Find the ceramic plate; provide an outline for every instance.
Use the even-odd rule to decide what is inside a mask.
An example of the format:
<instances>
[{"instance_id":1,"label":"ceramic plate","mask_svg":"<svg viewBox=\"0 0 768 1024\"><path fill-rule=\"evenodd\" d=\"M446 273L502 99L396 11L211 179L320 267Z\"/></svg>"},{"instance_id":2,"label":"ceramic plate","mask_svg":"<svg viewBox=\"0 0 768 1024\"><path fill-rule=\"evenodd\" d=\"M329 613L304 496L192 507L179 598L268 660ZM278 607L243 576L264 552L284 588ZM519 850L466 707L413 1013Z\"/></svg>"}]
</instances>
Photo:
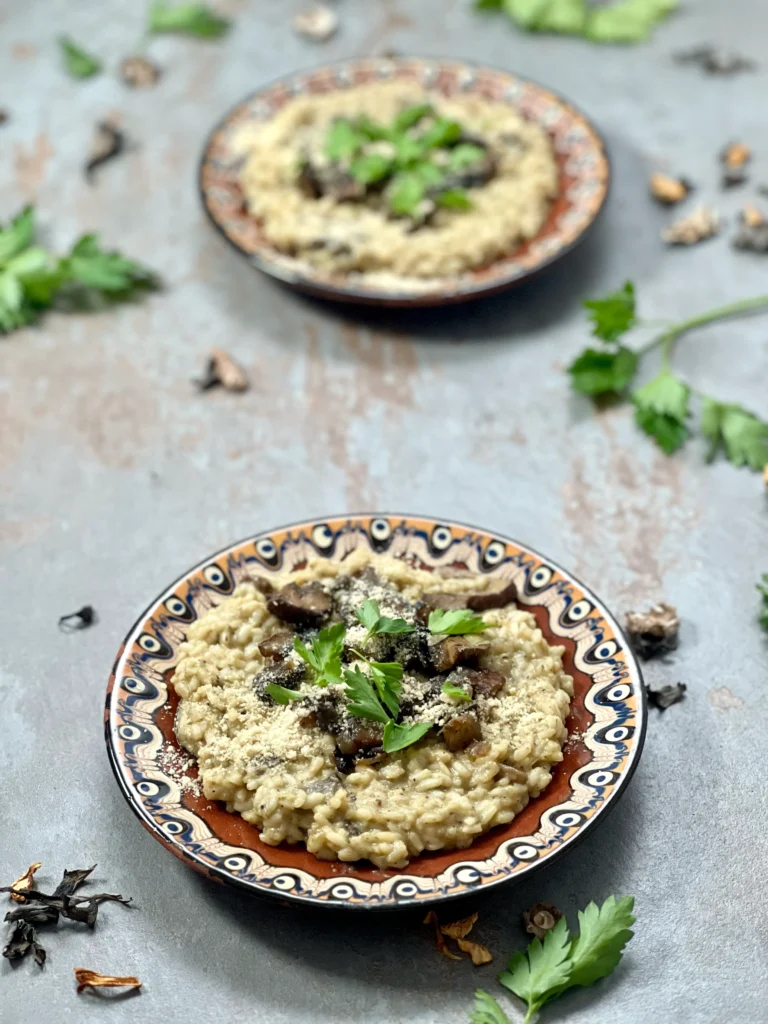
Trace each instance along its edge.
<instances>
[{"instance_id":1,"label":"ceramic plate","mask_svg":"<svg viewBox=\"0 0 768 1024\"><path fill-rule=\"evenodd\" d=\"M123 794L145 827L171 852L205 876L249 890L307 903L360 908L387 908L445 900L518 878L553 860L599 821L618 798L634 771L643 745L647 712L640 671L618 624L597 597L559 566L518 542L465 525L410 516L369 514L312 521L261 533L213 555L180 577L148 607L126 637L109 680L105 712L105 732L110 761ZM565 646L564 665L575 684L563 761L555 768L551 784L510 823L482 835L470 848L417 856L405 869L383 871L368 865L321 861L300 846L267 846L254 826L197 793L195 765L182 756L172 729L177 699L169 683L188 624L230 595L237 583L256 575L296 569L312 556L340 560L360 546L410 560L427 569L451 565L516 583L520 605L533 613L548 642Z\"/></svg>"},{"instance_id":2,"label":"ceramic plate","mask_svg":"<svg viewBox=\"0 0 768 1024\"><path fill-rule=\"evenodd\" d=\"M586 117L552 91L508 72L451 60L403 57L355 59L297 74L260 89L238 104L213 131L205 145L200 168L200 187L204 206L214 225L232 245L261 270L302 291L339 301L400 306L442 305L495 293L525 280L567 253L584 235L597 216L605 200L609 183L609 164L601 136ZM559 194L542 229L533 239L491 264L460 275L436 279L423 291L385 289L355 282L353 277L333 276L278 253L265 239L258 220L247 212L238 179L241 158L232 151L235 134L245 121L266 121L296 95L345 89L388 77L410 80L433 92L448 95L465 92L512 104L527 118L541 125L551 138L559 171Z\"/></svg>"}]
</instances>

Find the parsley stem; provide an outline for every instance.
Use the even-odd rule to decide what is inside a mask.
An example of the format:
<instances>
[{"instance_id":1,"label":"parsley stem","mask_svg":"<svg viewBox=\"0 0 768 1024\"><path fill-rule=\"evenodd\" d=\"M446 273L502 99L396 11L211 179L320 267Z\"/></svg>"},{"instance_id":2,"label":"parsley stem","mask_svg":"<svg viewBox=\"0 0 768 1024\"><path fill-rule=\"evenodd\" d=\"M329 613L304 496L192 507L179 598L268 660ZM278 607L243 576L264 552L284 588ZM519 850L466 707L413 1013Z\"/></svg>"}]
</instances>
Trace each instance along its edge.
<instances>
[{"instance_id":1,"label":"parsley stem","mask_svg":"<svg viewBox=\"0 0 768 1024\"><path fill-rule=\"evenodd\" d=\"M741 300L709 311L690 318L673 325L637 350L637 354L641 356L657 347L662 345L662 365L664 370L668 370L671 353L675 343L680 336L697 327L722 319L768 306L768 295Z\"/></svg>"}]
</instances>

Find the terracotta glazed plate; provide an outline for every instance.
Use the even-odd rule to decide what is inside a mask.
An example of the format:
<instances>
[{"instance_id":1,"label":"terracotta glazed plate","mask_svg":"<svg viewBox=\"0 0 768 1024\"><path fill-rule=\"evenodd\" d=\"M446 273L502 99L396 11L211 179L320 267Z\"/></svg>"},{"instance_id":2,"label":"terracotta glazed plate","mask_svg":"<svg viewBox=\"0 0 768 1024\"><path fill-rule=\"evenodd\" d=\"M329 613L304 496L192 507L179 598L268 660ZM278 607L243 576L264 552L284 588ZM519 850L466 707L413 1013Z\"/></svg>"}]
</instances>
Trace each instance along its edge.
<instances>
[{"instance_id":1,"label":"terracotta glazed plate","mask_svg":"<svg viewBox=\"0 0 768 1024\"><path fill-rule=\"evenodd\" d=\"M211 878L249 890L313 904L363 908L389 908L418 903L434 903L520 877L553 860L599 821L628 784L643 747L647 710L640 672L619 626L598 598L559 566L517 542L464 525L411 516L366 514L312 521L264 532L227 548L188 571L153 601L130 631L118 655L108 687L105 712L106 744L116 778L129 804L148 831L181 860ZM564 665L576 682L563 761L555 768L552 783L510 823L482 835L470 848L422 855L400 870L384 871L368 866L319 860L302 846L268 846L260 841L258 829L195 792L196 766L181 753L172 729L177 700L169 683L188 624L230 594L237 583L250 577L298 568L312 555L341 560L359 545L413 561L427 569L450 565L516 582L520 606L531 610L548 641L565 646Z\"/></svg>"},{"instance_id":2,"label":"terracotta glazed plate","mask_svg":"<svg viewBox=\"0 0 768 1024\"><path fill-rule=\"evenodd\" d=\"M425 306L452 303L495 293L524 281L568 252L584 235L597 216L607 196L610 175L608 159L599 133L586 117L552 91L508 72L453 60L401 57L355 59L287 77L254 92L230 111L207 139L202 157L199 180L203 204L213 224L231 244L261 270L304 292L339 301L397 306ZM410 79L432 92L445 94L468 93L508 103L545 129L552 141L559 172L559 194L542 229L533 239L492 264L458 275L436 279L424 290L379 288L355 280L353 276L330 275L284 255L267 243L257 219L247 212L238 179L241 159L232 148L236 133L248 120L265 121L296 95L347 89L376 79Z\"/></svg>"}]
</instances>

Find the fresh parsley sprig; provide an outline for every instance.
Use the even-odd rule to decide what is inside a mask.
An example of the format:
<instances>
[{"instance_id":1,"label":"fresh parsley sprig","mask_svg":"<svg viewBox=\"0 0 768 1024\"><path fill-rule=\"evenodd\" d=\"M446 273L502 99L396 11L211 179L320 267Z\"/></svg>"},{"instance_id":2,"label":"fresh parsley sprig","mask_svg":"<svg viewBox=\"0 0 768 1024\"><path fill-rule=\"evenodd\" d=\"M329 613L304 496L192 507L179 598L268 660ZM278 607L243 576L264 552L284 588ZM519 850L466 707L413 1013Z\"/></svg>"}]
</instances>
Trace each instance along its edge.
<instances>
[{"instance_id":1,"label":"fresh parsley sprig","mask_svg":"<svg viewBox=\"0 0 768 1024\"><path fill-rule=\"evenodd\" d=\"M355 614L359 622L368 630L365 640L367 641L376 635L402 635L414 632L415 627L409 624L402 618L391 618L381 615L378 603L375 599L366 599L361 607L355 610Z\"/></svg>"},{"instance_id":2,"label":"fresh parsley sprig","mask_svg":"<svg viewBox=\"0 0 768 1024\"><path fill-rule=\"evenodd\" d=\"M310 668L313 673L313 682L317 685L324 687L332 683L340 684L342 680L342 668L341 663L345 632L345 626L342 621L321 630L308 646L298 635L294 639L294 649Z\"/></svg>"},{"instance_id":3,"label":"fresh parsley sprig","mask_svg":"<svg viewBox=\"0 0 768 1024\"><path fill-rule=\"evenodd\" d=\"M288 688L276 683L270 683L265 686L264 690L277 704L286 705L295 700L301 699L303 695L301 692Z\"/></svg>"},{"instance_id":4,"label":"fresh parsley sprig","mask_svg":"<svg viewBox=\"0 0 768 1024\"><path fill-rule=\"evenodd\" d=\"M479 989L475 992L474 1008L468 1024L510 1024L509 1019L497 1002L491 995L483 990Z\"/></svg>"},{"instance_id":5,"label":"fresh parsley sprig","mask_svg":"<svg viewBox=\"0 0 768 1024\"><path fill-rule=\"evenodd\" d=\"M742 300L674 324L639 348L633 350L618 341L625 333L643 323L636 317L635 290L630 281L622 289L597 300L588 300L584 304L589 311L594 335L606 344L604 349L585 348L568 368L574 390L594 398L609 396L626 396L637 374L643 357L656 348L661 349L661 372L646 384L630 393L637 425L654 440L665 453L672 454L684 444L691 434L691 399L695 396L701 403L701 433L709 442L707 460L711 461L721 449L734 465L760 470L768 463L768 423L737 404L724 403L693 389L671 369L671 358L675 344L682 335L699 326L768 306L768 295Z\"/></svg>"},{"instance_id":6,"label":"fresh parsley sprig","mask_svg":"<svg viewBox=\"0 0 768 1024\"><path fill-rule=\"evenodd\" d=\"M475 615L468 609L457 609L451 610L435 609L429 613L428 628L432 634L443 635L462 635L475 634L490 628L481 617Z\"/></svg>"},{"instance_id":7,"label":"fresh parsley sprig","mask_svg":"<svg viewBox=\"0 0 768 1024\"><path fill-rule=\"evenodd\" d=\"M575 35L600 43L633 43L643 41L649 37L655 25L678 7L679 0L616 0L611 4L591 6L586 0L475 0L475 9L482 11L503 10L517 25L528 31Z\"/></svg>"},{"instance_id":8,"label":"fresh parsley sprig","mask_svg":"<svg viewBox=\"0 0 768 1024\"><path fill-rule=\"evenodd\" d=\"M399 699L402 687L403 666L397 662L378 662L369 660L360 651L352 650L355 655L367 664L376 690L381 701L394 718L399 712Z\"/></svg>"},{"instance_id":9,"label":"fresh parsley sprig","mask_svg":"<svg viewBox=\"0 0 768 1024\"><path fill-rule=\"evenodd\" d=\"M454 699L469 701L472 699L470 695L464 687L446 680L442 685L441 690L442 693Z\"/></svg>"},{"instance_id":10,"label":"fresh parsley sprig","mask_svg":"<svg viewBox=\"0 0 768 1024\"><path fill-rule=\"evenodd\" d=\"M527 1004L526 1024L541 1007L573 986L588 986L610 974L620 962L624 948L633 935L631 928L635 921L632 896L617 898L610 896L599 908L593 901L579 915L580 934L573 939L569 934L565 919L560 919L541 941L537 938L532 941L525 952L516 952L509 961L508 968L499 977L499 982ZM490 1024L496 1024L495 1018L489 1016Z\"/></svg>"},{"instance_id":11,"label":"fresh parsley sprig","mask_svg":"<svg viewBox=\"0 0 768 1024\"><path fill-rule=\"evenodd\" d=\"M230 20L218 14L205 4L193 2L170 4L163 0L155 0L150 5L148 15L148 33L174 33L187 35L203 39L211 39L218 38L227 32L230 26Z\"/></svg>"},{"instance_id":12,"label":"fresh parsley sprig","mask_svg":"<svg viewBox=\"0 0 768 1024\"><path fill-rule=\"evenodd\" d=\"M57 39L61 50L65 68L72 77L83 79L91 77L99 73L102 69L103 65L100 60L83 49L67 36L63 35Z\"/></svg>"}]
</instances>

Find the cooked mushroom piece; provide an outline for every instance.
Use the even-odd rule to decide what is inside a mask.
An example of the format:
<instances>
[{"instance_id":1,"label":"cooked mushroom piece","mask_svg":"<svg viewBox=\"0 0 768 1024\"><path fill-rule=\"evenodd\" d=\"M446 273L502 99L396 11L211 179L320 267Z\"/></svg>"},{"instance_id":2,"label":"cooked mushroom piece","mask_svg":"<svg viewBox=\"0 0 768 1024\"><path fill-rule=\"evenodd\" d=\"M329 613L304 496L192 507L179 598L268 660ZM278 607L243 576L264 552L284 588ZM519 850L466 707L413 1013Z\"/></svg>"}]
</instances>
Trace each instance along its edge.
<instances>
[{"instance_id":1,"label":"cooked mushroom piece","mask_svg":"<svg viewBox=\"0 0 768 1024\"><path fill-rule=\"evenodd\" d=\"M489 697L495 695L504 685L505 677L497 671L489 669L482 669L460 668L449 676L449 682L462 686L470 685L474 697L482 696Z\"/></svg>"},{"instance_id":2,"label":"cooked mushroom piece","mask_svg":"<svg viewBox=\"0 0 768 1024\"><path fill-rule=\"evenodd\" d=\"M253 679L253 687L259 699L268 704L275 704L274 700L266 691L266 687L272 683L293 690L298 689L305 677L305 666L296 666L279 662L263 668Z\"/></svg>"},{"instance_id":3,"label":"cooked mushroom piece","mask_svg":"<svg viewBox=\"0 0 768 1024\"><path fill-rule=\"evenodd\" d=\"M468 607L466 595L438 592L424 594L415 615L416 619L424 625L428 623L430 613L434 610L458 610Z\"/></svg>"},{"instance_id":4,"label":"cooked mushroom piece","mask_svg":"<svg viewBox=\"0 0 768 1024\"><path fill-rule=\"evenodd\" d=\"M479 722L475 714L469 712L451 719L443 728L442 735L448 749L453 752L463 750L473 742L481 739L481 731Z\"/></svg>"},{"instance_id":5,"label":"cooked mushroom piece","mask_svg":"<svg viewBox=\"0 0 768 1024\"><path fill-rule=\"evenodd\" d=\"M304 193L311 198L318 198L327 195L338 201L353 201L365 198L366 192L366 185L336 166L319 167L306 158L300 166L297 182Z\"/></svg>"},{"instance_id":6,"label":"cooked mushroom piece","mask_svg":"<svg viewBox=\"0 0 768 1024\"><path fill-rule=\"evenodd\" d=\"M509 581L502 589L471 595L466 600L466 607L473 611L481 612L504 607L516 601L518 593L514 581Z\"/></svg>"},{"instance_id":7,"label":"cooked mushroom piece","mask_svg":"<svg viewBox=\"0 0 768 1024\"><path fill-rule=\"evenodd\" d=\"M258 644L258 648L263 657L278 661L283 661L293 649L294 633L287 631L278 631L268 636Z\"/></svg>"},{"instance_id":8,"label":"cooked mushroom piece","mask_svg":"<svg viewBox=\"0 0 768 1024\"><path fill-rule=\"evenodd\" d=\"M274 592L274 586L267 578L259 576L254 576L252 579L253 584L258 591L267 596Z\"/></svg>"},{"instance_id":9,"label":"cooked mushroom piece","mask_svg":"<svg viewBox=\"0 0 768 1024\"><path fill-rule=\"evenodd\" d=\"M444 672L448 671L458 664L464 664L476 662L479 656L489 650L489 644L481 642L476 642L464 636L449 636L430 647L430 653L433 669L437 672Z\"/></svg>"},{"instance_id":10,"label":"cooked mushroom piece","mask_svg":"<svg viewBox=\"0 0 768 1024\"><path fill-rule=\"evenodd\" d=\"M332 597L317 583L303 584L289 583L276 593L270 596L267 602L268 611L284 621L311 627L320 626L329 618L333 608Z\"/></svg>"}]
</instances>

